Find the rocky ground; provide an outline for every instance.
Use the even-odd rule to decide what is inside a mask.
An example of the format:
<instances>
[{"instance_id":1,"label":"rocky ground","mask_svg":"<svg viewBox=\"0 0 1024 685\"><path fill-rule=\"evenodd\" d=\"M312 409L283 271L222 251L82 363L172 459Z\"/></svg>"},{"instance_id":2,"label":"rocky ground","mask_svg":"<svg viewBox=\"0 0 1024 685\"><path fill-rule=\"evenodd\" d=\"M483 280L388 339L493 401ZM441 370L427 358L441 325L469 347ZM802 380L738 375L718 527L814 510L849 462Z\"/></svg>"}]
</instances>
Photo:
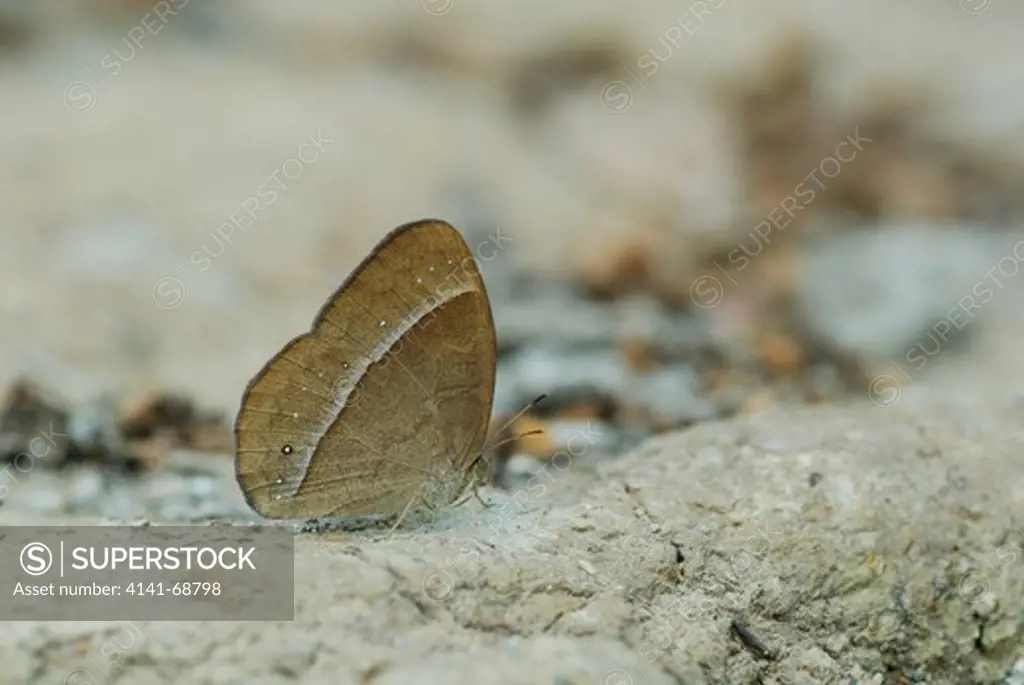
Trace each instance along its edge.
<instances>
[{"instance_id":1,"label":"rocky ground","mask_svg":"<svg viewBox=\"0 0 1024 685\"><path fill-rule=\"evenodd\" d=\"M497 245L482 262L500 338L496 422L542 392L550 398L516 426L546 433L508 445L502 477L484 495L425 524L397 529L297 534L294 622L7 623L0 639L0 683L549 683L553 685L879 683L1024 684L1021 416L1024 411L1022 172L1020 8L976 0L811 6L786 0L673 3L485 3L454 1L218 5L94 0L82 4L0 2L0 75L7 126L0 129L0 317L0 452L6 455L0 525L254 522L234 479L229 424L246 381L288 339L305 329L323 300L387 229L434 215L460 226L473 246ZM269 186L276 198L249 223L236 221ZM43 454L30 448L54 428L65 436Z\"/></svg>"},{"instance_id":2,"label":"rocky ground","mask_svg":"<svg viewBox=\"0 0 1024 685\"><path fill-rule=\"evenodd\" d=\"M13 624L5 631L8 682L55 682L73 672L73 682L262 682L657 683L801 683L1002 682L1020 657L1024 550L1019 511L1024 489L1017 463L1021 403L1004 393L964 406L941 402L879 408L865 405L771 411L655 439L623 458L596 461L586 452L552 463L545 488L485 493L491 508L472 502L445 514L428 529L304 535L296 539L296 621L275 623L142 623L129 642L123 624ZM7 524L93 522L95 518L9 513ZM239 500L227 469L205 479L224 502ZM242 515L240 503L217 513Z\"/></svg>"}]
</instances>

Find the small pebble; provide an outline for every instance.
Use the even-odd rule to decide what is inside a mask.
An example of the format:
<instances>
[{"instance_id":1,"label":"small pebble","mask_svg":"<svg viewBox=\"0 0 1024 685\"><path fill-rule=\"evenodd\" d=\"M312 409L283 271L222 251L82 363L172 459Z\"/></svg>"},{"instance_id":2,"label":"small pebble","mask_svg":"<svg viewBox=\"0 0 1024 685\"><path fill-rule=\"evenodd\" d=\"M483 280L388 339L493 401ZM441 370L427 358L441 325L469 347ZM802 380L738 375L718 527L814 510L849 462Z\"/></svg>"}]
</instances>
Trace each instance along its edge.
<instances>
[{"instance_id":1,"label":"small pebble","mask_svg":"<svg viewBox=\"0 0 1024 685\"><path fill-rule=\"evenodd\" d=\"M574 521L571 527L574 532L586 532L594 529L594 525L592 523L581 518Z\"/></svg>"}]
</instances>

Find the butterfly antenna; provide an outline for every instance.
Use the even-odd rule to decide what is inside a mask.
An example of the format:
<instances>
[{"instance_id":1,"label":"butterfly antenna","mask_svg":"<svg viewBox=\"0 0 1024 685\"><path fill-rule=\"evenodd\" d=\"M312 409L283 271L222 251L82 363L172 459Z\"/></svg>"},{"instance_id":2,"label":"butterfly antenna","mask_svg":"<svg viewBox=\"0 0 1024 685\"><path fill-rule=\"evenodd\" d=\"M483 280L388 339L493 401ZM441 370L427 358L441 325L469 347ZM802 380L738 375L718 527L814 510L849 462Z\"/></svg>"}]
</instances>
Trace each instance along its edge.
<instances>
[{"instance_id":1,"label":"butterfly antenna","mask_svg":"<svg viewBox=\"0 0 1024 685\"><path fill-rule=\"evenodd\" d=\"M528 403L510 419L497 431L493 435L495 438L500 435L505 431L527 412L547 397L547 394L541 394ZM484 448L484 451L489 451L518 438L543 432L538 430L521 435L507 438Z\"/></svg>"},{"instance_id":2,"label":"butterfly antenna","mask_svg":"<svg viewBox=\"0 0 1024 685\"><path fill-rule=\"evenodd\" d=\"M522 438L534 435L539 435L544 433L544 430L536 429L515 435L509 436L495 443L487 449L496 449L502 446Z\"/></svg>"}]
</instances>

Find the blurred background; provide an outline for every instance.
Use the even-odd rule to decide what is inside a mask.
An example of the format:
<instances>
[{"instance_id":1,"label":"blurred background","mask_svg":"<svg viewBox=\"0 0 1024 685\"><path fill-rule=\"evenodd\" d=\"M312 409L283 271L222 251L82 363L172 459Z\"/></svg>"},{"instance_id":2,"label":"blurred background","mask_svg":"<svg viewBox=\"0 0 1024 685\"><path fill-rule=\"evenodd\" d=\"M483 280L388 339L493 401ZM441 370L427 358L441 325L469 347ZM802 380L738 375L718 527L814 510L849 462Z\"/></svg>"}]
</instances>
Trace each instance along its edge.
<instances>
[{"instance_id":1,"label":"blurred background","mask_svg":"<svg viewBox=\"0 0 1024 685\"><path fill-rule=\"evenodd\" d=\"M0 208L0 383L5 394L0 440L9 459L38 447L9 473L49 485L30 499L11 487L9 501L52 513L194 515L220 484L235 494L229 459L205 466L196 453L231 453L230 423L246 382L287 340L306 329L323 301L382 236L396 225L428 216L449 220L494 258L482 260L502 344L495 414L506 417L542 391L551 398L519 427L548 429L545 435L511 445L506 456L551 457L566 426L598 422L609 454L629 449L650 435L781 404L853 401L888 406L923 393L968 401L973 393L1020 393L1024 182L1024 5L987 0L799 3L786 0L708 0L640 3L425 0L290 3L108 0L0 2ZM146 487L147 504L114 495L95 471L56 476L51 468L77 459L147 471L209 472L210 479ZM40 432L54 427L68 437L41 455Z\"/></svg>"}]
</instances>

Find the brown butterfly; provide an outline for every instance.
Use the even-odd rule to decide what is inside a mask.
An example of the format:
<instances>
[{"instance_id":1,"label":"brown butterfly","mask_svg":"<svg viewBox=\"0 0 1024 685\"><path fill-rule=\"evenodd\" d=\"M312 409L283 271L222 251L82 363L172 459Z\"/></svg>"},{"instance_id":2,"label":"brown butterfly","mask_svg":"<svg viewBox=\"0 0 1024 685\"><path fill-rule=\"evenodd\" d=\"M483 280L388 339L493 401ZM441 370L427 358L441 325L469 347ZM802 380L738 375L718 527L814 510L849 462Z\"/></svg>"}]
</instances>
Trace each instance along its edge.
<instances>
[{"instance_id":1,"label":"brown butterfly","mask_svg":"<svg viewBox=\"0 0 1024 685\"><path fill-rule=\"evenodd\" d=\"M251 508L268 518L403 516L412 508L432 509L453 503L474 486L490 481L490 463L483 456L493 404L497 349L495 329L488 295L470 248L456 229L441 220L424 220L400 226L387 234L321 308L310 331L293 339L260 370L246 388L236 422L236 477Z\"/></svg>"}]
</instances>

